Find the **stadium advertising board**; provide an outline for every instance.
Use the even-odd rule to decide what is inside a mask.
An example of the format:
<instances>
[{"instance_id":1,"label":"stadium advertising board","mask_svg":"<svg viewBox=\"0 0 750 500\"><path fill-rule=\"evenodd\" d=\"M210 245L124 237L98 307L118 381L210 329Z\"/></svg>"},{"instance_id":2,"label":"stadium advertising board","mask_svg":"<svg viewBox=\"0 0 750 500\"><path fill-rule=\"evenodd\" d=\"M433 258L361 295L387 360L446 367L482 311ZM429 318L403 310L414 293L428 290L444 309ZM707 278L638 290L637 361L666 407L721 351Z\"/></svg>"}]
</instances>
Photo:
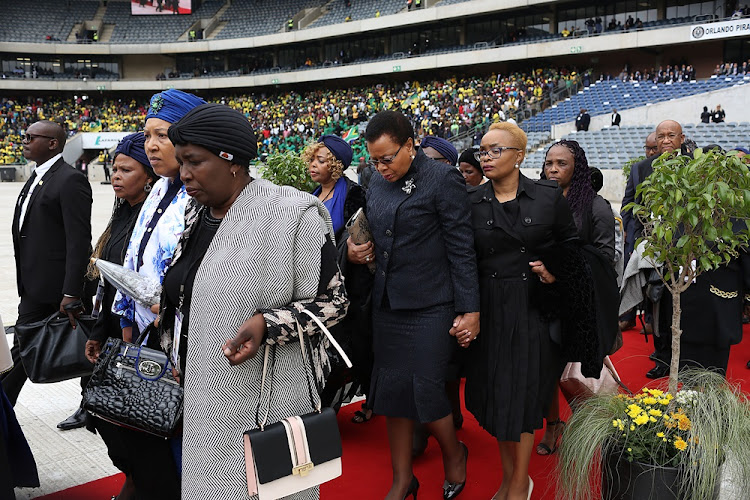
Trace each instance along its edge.
<instances>
[{"instance_id":1,"label":"stadium advertising board","mask_svg":"<svg viewBox=\"0 0 750 500\"><path fill-rule=\"evenodd\" d=\"M712 23L708 23L691 26L691 32L690 36L692 41L714 39L731 37L744 36L750 35L750 19L740 19L728 21Z\"/></svg>"},{"instance_id":2,"label":"stadium advertising board","mask_svg":"<svg viewBox=\"0 0 750 500\"><path fill-rule=\"evenodd\" d=\"M117 146L120 140L133 132L100 132L96 133L82 133L82 149L108 149Z\"/></svg>"},{"instance_id":3,"label":"stadium advertising board","mask_svg":"<svg viewBox=\"0 0 750 500\"><path fill-rule=\"evenodd\" d=\"M131 15L164 15L187 14L191 14L193 0L131 0Z\"/></svg>"}]
</instances>

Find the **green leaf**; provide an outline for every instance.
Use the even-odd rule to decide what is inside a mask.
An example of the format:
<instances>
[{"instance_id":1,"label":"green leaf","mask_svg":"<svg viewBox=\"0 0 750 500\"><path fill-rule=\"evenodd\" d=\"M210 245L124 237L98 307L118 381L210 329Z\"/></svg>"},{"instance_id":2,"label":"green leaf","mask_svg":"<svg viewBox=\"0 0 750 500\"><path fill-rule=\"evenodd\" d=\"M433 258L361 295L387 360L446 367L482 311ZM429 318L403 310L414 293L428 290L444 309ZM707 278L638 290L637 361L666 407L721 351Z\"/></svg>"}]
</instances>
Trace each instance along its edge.
<instances>
[{"instance_id":1,"label":"green leaf","mask_svg":"<svg viewBox=\"0 0 750 500\"><path fill-rule=\"evenodd\" d=\"M679 248L683 248L687 243L690 239L690 235L682 235L677 242L676 246Z\"/></svg>"}]
</instances>

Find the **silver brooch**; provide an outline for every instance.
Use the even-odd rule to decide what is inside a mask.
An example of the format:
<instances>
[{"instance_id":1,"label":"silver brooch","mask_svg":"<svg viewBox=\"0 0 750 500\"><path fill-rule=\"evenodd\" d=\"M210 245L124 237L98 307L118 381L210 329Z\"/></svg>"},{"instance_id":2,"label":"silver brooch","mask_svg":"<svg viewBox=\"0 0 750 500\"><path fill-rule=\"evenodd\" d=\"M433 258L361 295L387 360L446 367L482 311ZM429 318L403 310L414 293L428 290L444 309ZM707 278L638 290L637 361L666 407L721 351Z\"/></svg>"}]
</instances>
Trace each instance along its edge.
<instances>
[{"instance_id":1,"label":"silver brooch","mask_svg":"<svg viewBox=\"0 0 750 500\"><path fill-rule=\"evenodd\" d=\"M408 179L405 183L405 184L402 188L402 189L405 193L410 195L412 191L412 190L416 189L416 185L413 180L414 179Z\"/></svg>"}]
</instances>

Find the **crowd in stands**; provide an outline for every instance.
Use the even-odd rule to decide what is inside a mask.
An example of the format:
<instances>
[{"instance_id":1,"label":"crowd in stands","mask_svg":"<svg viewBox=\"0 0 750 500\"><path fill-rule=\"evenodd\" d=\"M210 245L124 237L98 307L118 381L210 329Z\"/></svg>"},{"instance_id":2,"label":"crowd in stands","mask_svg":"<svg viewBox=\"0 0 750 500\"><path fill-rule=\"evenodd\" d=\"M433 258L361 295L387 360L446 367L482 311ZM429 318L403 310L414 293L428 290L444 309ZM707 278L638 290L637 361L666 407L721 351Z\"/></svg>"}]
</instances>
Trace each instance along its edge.
<instances>
[{"instance_id":1,"label":"crowd in stands","mask_svg":"<svg viewBox=\"0 0 750 500\"><path fill-rule=\"evenodd\" d=\"M726 62L717 65L713 73L717 76L725 76L746 75L750 74L750 59L741 63L733 62Z\"/></svg>"},{"instance_id":2,"label":"crowd in stands","mask_svg":"<svg viewBox=\"0 0 750 500\"><path fill-rule=\"evenodd\" d=\"M127 101L120 99L104 99L96 103L80 96L66 99L38 98L25 102L4 98L0 99L0 164L24 163L21 147L21 136L31 124L39 120L52 120L64 125L71 135L80 132L98 132L103 131L122 132L142 130L148 102Z\"/></svg>"},{"instance_id":3,"label":"crowd in stands","mask_svg":"<svg viewBox=\"0 0 750 500\"><path fill-rule=\"evenodd\" d=\"M211 99L241 110L248 118L259 135L259 154L301 150L309 139L326 134L347 134L352 144L356 158L366 155L363 140L359 139L358 126L380 110L399 109L409 116L420 137L431 135L447 138L479 128L490 122L512 118L518 108L541 101L546 92L571 84L577 78L576 72L567 68L553 69L539 69L530 72L418 82L414 81L335 90L293 91L231 95ZM39 99L26 103L5 99L0 102L0 132L3 144L2 164L23 161L20 152L20 136L31 123L40 119L49 119L64 123L70 133L108 131L124 132L141 130L148 103L146 99L79 99Z\"/></svg>"},{"instance_id":4,"label":"crowd in stands","mask_svg":"<svg viewBox=\"0 0 750 500\"><path fill-rule=\"evenodd\" d=\"M658 70L654 67L641 70L634 70L627 64L616 78L621 81L661 83L671 83L695 80L696 76L696 71L692 65L683 63L674 65L660 66ZM601 80L608 80L612 79L610 75L603 75Z\"/></svg>"}]
</instances>

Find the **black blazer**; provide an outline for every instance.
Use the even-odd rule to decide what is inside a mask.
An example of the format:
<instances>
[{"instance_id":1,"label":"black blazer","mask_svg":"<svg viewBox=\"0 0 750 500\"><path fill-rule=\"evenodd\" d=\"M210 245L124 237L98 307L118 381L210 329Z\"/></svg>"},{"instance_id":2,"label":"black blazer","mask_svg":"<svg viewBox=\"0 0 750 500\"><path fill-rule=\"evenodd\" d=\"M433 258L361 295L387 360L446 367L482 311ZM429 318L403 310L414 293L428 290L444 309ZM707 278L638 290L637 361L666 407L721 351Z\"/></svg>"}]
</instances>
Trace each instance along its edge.
<instances>
[{"instance_id":1,"label":"black blazer","mask_svg":"<svg viewBox=\"0 0 750 500\"><path fill-rule=\"evenodd\" d=\"M470 189L469 196L472 206L472 224L474 228L476 247L482 275L495 273L499 268L503 278L517 277L526 280L532 276L528 262L539 259L549 268L555 268L552 262L561 258L557 249L560 244L579 240L578 231L568 204L556 182L547 180L532 181L521 173L517 197L519 210L518 220L520 227L507 227L503 221L495 220L492 204L495 197L491 181ZM510 238L497 238L502 245L485 243L486 237L492 234L495 229L503 230ZM539 280L535 277L531 280L532 292ZM486 270L482 267L487 264Z\"/></svg>"},{"instance_id":2,"label":"black blazer","mask_svg":"<svg viewBox=\"0 0 750 500\"><path fill-rule=\"evenodd\" d=\"M91 249L91 216L92 194L90 185L86 177L60 158L45 174L32 193L22 227L19 232L18 223L20 216L20 196L16 203L12 229L15 257L18 293L41 303L53 304L61 302L63 294L83 298L84 278ZM26 191L30 184L28 180L22 192Z\"/></svg>"},{"instance_id":3,"label":"black blazer","mask_svg":"<svg viewBox=\"0 0 750 500\"><path fill-rule=\"evenodd\" d=\"M478 281L469 203L464 179L457 169L429 158L419 151L406 175L391 184L379 175L373 175L367 194L367 215L374 238L377 269L374 278L372 301L375 307L380 307L386 294L390 308L396 310L419 309L436 305L453 303L457 313L479 312Z\"/></svg>"}]
</instances>

